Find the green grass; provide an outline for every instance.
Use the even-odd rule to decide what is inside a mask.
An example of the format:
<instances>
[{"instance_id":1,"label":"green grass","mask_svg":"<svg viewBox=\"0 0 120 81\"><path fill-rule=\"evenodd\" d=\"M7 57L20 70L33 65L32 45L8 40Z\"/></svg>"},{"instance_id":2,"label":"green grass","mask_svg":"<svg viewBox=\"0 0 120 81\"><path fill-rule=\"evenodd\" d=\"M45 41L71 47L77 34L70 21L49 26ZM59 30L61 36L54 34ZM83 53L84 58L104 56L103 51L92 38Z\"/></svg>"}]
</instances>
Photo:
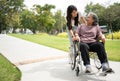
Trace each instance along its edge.
<instances>
[{"instance_id":1,"label":"green grass","mask_svg":"<svg viewBox=\"0 0 120 81\"><path fill-rule=\"evenodd\" d=\"M0 54L0 81L20 81L21 75L21 73L18 69L18 68L8 61L5 57Z\"/></svg>"},{"instance_id":2,"label":"green grass","mask_svg":"<svg viewBox=\"0 0 120 81\"><path fill-rule=\"evenodd\" d=\"M9 34L12 36L20 38L26 40L37 43L43 45L55 48L66 51L69 51L68 47L69 49L69 43L68 38L63 38L55 36L46 35L42 34L36 35L30 35L16 34ZM120 61L120 40L107 40L106 43L105 48L106 46L106 50L108 54L108 59L115 61Z\"/></svg>"},{"instance_id":3,"label":"green grass","mask_svg":"<svg viewBox=\"0 0 120 81\"><path fill-rule=\"evenodd\" d=\"M66 51L68 51L69 43L68 44L68 39L66 38L56 37L58 36L44 35L41 34L37 35L29 35L15 34L11 34L9 35L13 36L26 40L37 43L43 45L55 48Z\"/></svg>"},{"instance_id":4,"label":"green grass","mask_svg":"<svg viewBox=\"0 0 120 81\"><path fill-rule=\"evenodd\" d=\"M120 40L107 40L106 45L105 45L108 56L109 59L112 60L116 61L120 61Z\"/></svg>"}]
</instances>

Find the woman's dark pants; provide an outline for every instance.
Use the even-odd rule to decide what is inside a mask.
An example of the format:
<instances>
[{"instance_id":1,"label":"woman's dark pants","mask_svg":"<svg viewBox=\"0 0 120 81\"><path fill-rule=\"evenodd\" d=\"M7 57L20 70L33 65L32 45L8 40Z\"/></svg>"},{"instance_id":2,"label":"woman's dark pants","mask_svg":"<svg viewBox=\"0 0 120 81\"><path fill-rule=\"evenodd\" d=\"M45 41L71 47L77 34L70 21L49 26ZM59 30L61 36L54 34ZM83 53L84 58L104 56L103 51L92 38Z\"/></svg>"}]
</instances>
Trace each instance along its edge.
<instances>
[{"instance_id":1,"label":"woman's dark pants","mask_svg":"<svg viewBox=\"0 0 120 81\"><path fill-rule=\"evenodd\" d=\"M80 43L80 47L81 55L85 66L86 65L90 65L89 51L96 52L101 63L102 64L103 63L107 63L108 62L107 57L107 55L105 51L104 45L100 42L96 42L94 43Z\"/></svg>"}]
</instances>

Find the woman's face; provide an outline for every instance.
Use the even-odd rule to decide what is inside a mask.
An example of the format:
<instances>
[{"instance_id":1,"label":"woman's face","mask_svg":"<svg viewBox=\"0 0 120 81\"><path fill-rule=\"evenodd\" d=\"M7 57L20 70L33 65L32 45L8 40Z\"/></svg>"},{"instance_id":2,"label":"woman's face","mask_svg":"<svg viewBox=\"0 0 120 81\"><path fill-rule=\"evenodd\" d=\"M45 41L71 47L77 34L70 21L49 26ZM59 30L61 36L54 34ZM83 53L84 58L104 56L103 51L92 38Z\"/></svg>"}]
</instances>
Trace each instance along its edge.
<instances>
[{"instance_id":1,"label":"woman's face","mask_svg":"<svg viewBox=\"0 0 120 81\"><path fill-rule=\"evenodd\" d=\"M92 25L92 24L94 21L91 14L88 14L87 18L86 19L88 24L91 25Z\"/></svg>"},{"instance_id":2,"label":"woman's face","mask_svg":"<svg viewBox=\"0 0 120 81\"><path fill-rule=\"evenodd\" d=\"M73 10L72 14L71 12L72 18L78 17L77 16L77 11L75 10Z\"/></svg>"}]
</instances>

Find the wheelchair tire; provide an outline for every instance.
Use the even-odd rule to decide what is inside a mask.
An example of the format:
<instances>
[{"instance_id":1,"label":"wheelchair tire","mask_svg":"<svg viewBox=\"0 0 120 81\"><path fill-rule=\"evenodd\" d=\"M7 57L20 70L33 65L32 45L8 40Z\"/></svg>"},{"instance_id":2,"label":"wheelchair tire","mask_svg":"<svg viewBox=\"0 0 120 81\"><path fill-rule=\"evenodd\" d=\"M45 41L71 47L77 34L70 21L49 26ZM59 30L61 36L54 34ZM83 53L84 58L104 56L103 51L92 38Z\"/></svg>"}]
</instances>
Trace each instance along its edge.
<instances>
[{"instance_id":1,"label":"wheelchair tire","mask_svg":"<svg viewBox=\"0 0 120 81\"><path fill-rule=\"evenodd\" d=\"M79 43L74 42L74 43L70 50L71 50L70 59L71 57L71 69L74 70L76 66L76 59L78 55L78 50L77 50L79 45L77 44Z\"/></svg>"},{"instance_id":2,"label":"wheelchair tire","mask_svg":"<svg viewBox=\"0 0 120 81\"><path fill-rule=\"evenodd\" d=\"M76 58L78 54L77 53L76 48L74 43L72 50L71 48L72 53L70 54L71 62L71 69L74 70L76 65Z\"/></svg>"},{"instance_id":3,"label":"wheelchair tire","mask_svg":"<svg viewBox=\"0 0 120 81\"><path fill-rule=\"evenodd\" d=\"M76 57L73 55L70 56L71 60L71 69L74 70L76 65Z\"/></svg>"},{"instance_id":4,"label":"wheelchair tire","mask_svg":"<svg viewBox=\"0 0 120 81\"><path fill-rule=\"evenodd\" d=\"M94 63L96 67L98 70L102 68L100 60L98 58L97 54L94 54Z\"/></svg>"},{"instance_id":5,"label":"wheelchair tire","mask_svg":"<svg viewBox=\"0 0 120 81\"><path fill-rule=\"evenodd\" d=\"M76 76L79 76L79 67L76 67Z\"/></svg>"}]
</instances>

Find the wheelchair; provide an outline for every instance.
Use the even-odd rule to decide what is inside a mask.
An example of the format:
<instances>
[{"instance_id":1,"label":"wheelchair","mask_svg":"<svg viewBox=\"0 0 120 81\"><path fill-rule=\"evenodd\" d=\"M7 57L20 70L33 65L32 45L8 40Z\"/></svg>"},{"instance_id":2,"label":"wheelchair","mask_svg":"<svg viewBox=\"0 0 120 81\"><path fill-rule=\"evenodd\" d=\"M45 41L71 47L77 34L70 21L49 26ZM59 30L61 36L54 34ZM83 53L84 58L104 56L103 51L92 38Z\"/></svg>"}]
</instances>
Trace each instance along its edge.
<instances>
[{"instance_id":1,"label":"wheelchair","mask_svg":"<svg viewBox=\"0 0 120 81\"><path fill-rule=\"evenodd\" d=\"M70 61L69 64L71 65L71 69L76 71L76 76L80 76L78 75L81 74L84 72L83 69L83 65L82 61L81 52L79 51L80 47L80 42L78 41L72 41L72 38L68 29L68 27L66 27L66 29L67 31L70 44L69 51L69 57ZM102 67L99 59L98 58L97 53L95 52L90 51L89 54L92 59L93 59L95 67L98 71L94 73L90 73L93 74L98 73Z\"/></svg>"}]
</instances>

